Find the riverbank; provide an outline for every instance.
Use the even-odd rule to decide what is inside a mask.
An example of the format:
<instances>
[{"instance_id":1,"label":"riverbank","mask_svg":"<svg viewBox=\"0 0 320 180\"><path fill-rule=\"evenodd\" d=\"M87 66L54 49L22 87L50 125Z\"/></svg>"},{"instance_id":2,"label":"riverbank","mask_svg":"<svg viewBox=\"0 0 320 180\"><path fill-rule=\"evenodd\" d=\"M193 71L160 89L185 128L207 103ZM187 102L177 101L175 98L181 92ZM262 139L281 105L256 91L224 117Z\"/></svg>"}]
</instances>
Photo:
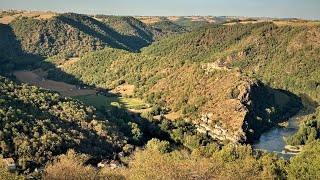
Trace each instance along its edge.
<instances>
[{"instance_id":1,"label":"riverbank","mask_svg":"<svg viewBox=\"0 0 320 180\"><path fill-rule=\"evenodd\" d=\"M295 146L290 145L286 145L284 148L283 152L286 153L296 153L297 154L302 151L304 146L303 145Z\"/></svg>"},{"instance_id":2,"label":"riverbank","mask_svg":"<svg viewBox=\"0 0 320 180\"><path fill-rule=\"evenodd\" d=\"M308 108L301 111L296 115L288 119L287 124L286 122L287 127L281 126L277 126L272 128L268 131L262 134L258 142L252 144L253 149L258 150L265 150L269 152L277 152L280 157L289 158L293 156L298 154L302 149L304 147L298 147L287 145L285 141L284 142L284 137L286 137L290 136L294 134L298 131L301 120L306 116L310 114L314 113L314 109L313 109Z\"/></svg>"}]
</instances>

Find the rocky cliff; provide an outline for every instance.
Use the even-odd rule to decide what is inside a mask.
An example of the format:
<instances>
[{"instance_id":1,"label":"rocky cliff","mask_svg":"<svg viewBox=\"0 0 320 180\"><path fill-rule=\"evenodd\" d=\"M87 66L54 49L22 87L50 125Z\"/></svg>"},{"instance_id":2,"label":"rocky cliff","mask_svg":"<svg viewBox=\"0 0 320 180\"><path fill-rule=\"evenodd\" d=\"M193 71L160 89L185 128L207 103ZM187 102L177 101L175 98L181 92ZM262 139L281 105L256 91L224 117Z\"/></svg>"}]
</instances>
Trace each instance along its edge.
<instances>
[{"instance_id":1,"label":"rocky cliff","mask_svg":"<svg viewBox=\"0 0 320 180\"><path fill-rule=\"evenodd\" d=\"M266 86L259 81L242 74L236 73L239 78L232 86L226 89L225 93L227 97L208 106L203 106L201 113L201 117L193 121L196 125L198 131L206 134L216 139L223 141L227 140L234 143L237 142L251 142L258 139L260 137L261 133L280 122L284 121L291 116L298 112L302 106L299 97L285 91L276 90Z\"/></svg>"}]
</instances>

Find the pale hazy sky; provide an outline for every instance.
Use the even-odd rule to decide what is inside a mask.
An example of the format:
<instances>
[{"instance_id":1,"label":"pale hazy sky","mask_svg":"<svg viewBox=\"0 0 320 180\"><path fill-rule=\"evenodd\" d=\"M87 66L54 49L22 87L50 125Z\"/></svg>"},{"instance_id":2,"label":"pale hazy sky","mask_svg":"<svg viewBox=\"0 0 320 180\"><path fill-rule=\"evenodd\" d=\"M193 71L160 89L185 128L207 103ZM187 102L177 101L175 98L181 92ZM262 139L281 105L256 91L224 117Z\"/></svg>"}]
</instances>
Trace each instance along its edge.
<instances>
[{"instance_id":1,"label":"pale hazy sky","mask_svg":"<svg viewBox=\"0 0 320 180\"><path fill-rule=\"evenodd\" d=\"M179 16L194 15L232 16L270 17L293 17L309 19L320 19L320 0L223 0L217 1L219 0L0 0L0 9L5 10L9 9L30 10L64 12L71 12L93 14L133 15L147 15L162 16L175 15Z\"/></svg>"}]
</instances>

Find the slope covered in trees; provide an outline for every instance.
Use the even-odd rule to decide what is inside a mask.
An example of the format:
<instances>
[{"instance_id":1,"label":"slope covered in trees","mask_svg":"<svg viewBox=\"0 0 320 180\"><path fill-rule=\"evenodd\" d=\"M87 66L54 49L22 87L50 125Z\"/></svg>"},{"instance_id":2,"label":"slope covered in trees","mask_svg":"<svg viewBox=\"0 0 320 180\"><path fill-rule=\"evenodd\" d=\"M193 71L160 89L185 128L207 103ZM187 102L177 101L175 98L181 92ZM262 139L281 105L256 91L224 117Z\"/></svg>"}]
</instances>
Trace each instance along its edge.
<instances>
[{"instance_id":1,"label":"slope covered in trees","mask_svg":"<svg viewBox=\"0 0 320 180\"><path fill-rule=\"evenodd\" d=\"M174 35L180 34L188 31L183 27L170 21L165 20L163 21L162 21L150 24L149 26L151 26L154 30L154 32L156 39L162 39L164 37L168 37Z\"/></svg>"},{"instance_id":2,"label":"slope covered in trees","mask_svg":"<svg viewBox=\"0 0 320 180\"><path fill-rule=\"evenodd\" d=\"M144 49L141 54L136 54L114 49L106 49L88 54L80 61L62 70L71 74L88 84L104 88L113 88L123 82L135 85L136 96L141 97L151 103L174 112L178 112L189 118L196 121L204 114L212 114L210 126L214 126L221 123L223 128L227 128L232 139L252 140L258 137L268 127L273 123L284 120L298 111L301 106L297 97L288 93L270 89L254 79L235 69L229 69L209 61L214 53L229 48L238 41L246 38L252 32L267 28L270 24L258 24L245 27L241 26L230 27L224 26L217 26L202 28L200 32L193 32L180 36L158 42ZM231 35L220 36L223 31L228 31ZM267 123L270 118L271 122Z\"/></svg>"},{"instance_id":3,"label":"slope covered in trees","mask_svg":"<svg viewBox=\"0 0 320 180\"><path fill-rule=\"evenodd\" d=\"M28 54L23 51L19 42L14 34L14 33L11 27L6 25L0 24L0 61L1 65L0 68L0 73L3 72L10 72L15 69L19 67L25 67L29 66L34 62L38 61L43 60L43 58L36 55Z\"/></svg>"},{"instance_id":4,"label":"slope covered in trees","mask_svg":"<svg viewBox=\"0 0 320 180\"><path fill-rule=\"evenodd\" d=\"M68 13L69 14L62 14L47 20L39 20L32 18L28 18L24 17L14 20L10 24L18 40L21 41L22 47L26 52L47 56L52 56L60 53L64 53L69 56L81 55L89 51L101 49L107 46L121 49L134 50L129 45L124 43L124 38L117 32L100 22L88 16L84 15Z\"/></svg>"},{"instance_id":5,"label":"slope covered in trees","mask_svg":"<svg viewBox=\"0 0 320 180\"><path fill-rule=\"evenodd\" d=\"M165 30L155 29L146 25L140 21L132 17L126 17L97 15L96 18L80 14L66 13L64 14L60 14L49 19L38 19L30 17L18 17L9 24L13 31L22 48L25 52L43 56L51 56L59 54L63 54L67 57L79 56L91 51L102 49L105 47L110 47L119 49L123 49L131 51L138 51L142 48L152 43L155 39L159 39L167 34Z\"/></svg>"},{"instance_id":6,"label":"slope covered in trees","mask_svg":"<svg viewBox=\"0 0 320 180\"><path fill-rule=\"evenodd\" d=\"M182 150L172 150L169 143L170 142L153 139L148 142L144 151L136 151L132 157L133 159L127 166L112 170L106 167L97 172L92 166L85 165L86 155L77 153L71 150L65 155L60 156L51 164L45 170L45 178L68 179L75 178L80 179L84 178L99 179L193 179L283 179L317 179L319 175L319 142L314 142L314 145L300 155L289 160L283 159L278 159L276 155L262 152L252 153L250 146L240 145L236 147L227 145L221 149L215 148L207 149L203 148L192 151L192 153Z\"/></svg>"},{"instance_id":7,"label":"slope covered in trees","mask_svg":"<svg viewBox=\"0 0 320 180\"><path fill-rule=\"evenodd\" d=\"M30 63L47 56L55 56L37 64L46 69L52 68L49 74L50 78L81 83L105 89L111 89L125 82L135 86L135 96L142 98L154 106L151 111L140 115L129 113L119 108L89 107L76 100L62 97L58 94L50 91L14 82L6 78L0 77L0 155L14 157L22 170L31 171L35 168L46 165L44 177L53 178L63 177L68 179L76 177L102 179L107 177L114 178L150 179L154 178L175 179L202 178L283 179L287 178L296 179L304 175L312 179L318 176L319 167L317 165L319 129L319 110L302 121L301 129L296 134L286 139L289 144L295 145L306 144L306 151L292 160L279 159L274 155L262 152L253 152L249 146L222 146L230 141L251 141L257 139L262 132L296 113L301 107L301 100L297 95L303 94L319 102L318 84L319 74L317 67L319 55L319 27L279 27L271 23L237 24L232 26L210 25L188 32L181 26L164 21L148 26L131 17L97 16L93 17L70 13L66 13L47 20L39 20L32 18L20 18L12 21L10 25L0 25L0 50L1 75L4 71L11 72L24 61L24 67L32 67ZM105 158L118 158L115 154L121 151L125 155L119 158L126 166L115 171L104 170L98 171L91 166ZM198 132L203 126L223 135L226 141L218 142L212 139L212 135ZM169 112L177 112L183 118L170 121L161 116L159 121L154 121L153 116ZM67 66L54 67L71 56L81 56L80 60ZM140 53L134 53L158 38L181 33L185 33L161 40L142 49ZM135 147L146 145L143 151L138 149L132 153ZM1 174L11 177L7 173L0 171ZM11 178L21 178L13 174Z\"/></svg>"},{"instance_id":8,"label":"slope covered in trees","mask_svg":"<svg viewBox=\"0 0 320 180\"><path fill-rule=\"evenodd\" d=\"M157 40L177 34L185 32L181 28L177 30L176 25L171 24L155 27L149 26L132 17L97 15L94 17L86 15L71 13L59 14L51 18L44 19L33 17L18 16L8 24L0 24L0 42L0 62L4 65L0 67L1 71L9 72L15 69L28 68L34 67L35 63L39 62L48 57L54 56L61 61L65 61L71 57L75 57L82 56L89 52L103 49L107 47L118 49L122 49L135 52Z\"/></svg>"},{"instance_id":9,"label":"slope covered in trees","mask_svg":"<svg viewBox=\"0 0 320 180\"><path fill-rule=\"evenodd\" d=\"M128 41L130 36L132 39L131 38L132 43L136 43L140 41L144 41L145 42L140 45L136 44L136 46L141 48L142 47L149 45L154 39L152 31L152 29L147 26L147 25L136 19L132 17L128 16L115 16L99 15L95 15L95 17L105 24L106 24L112 28L119 33L128 37Z\"/></svg>"},{"instance_id":10,"label":"slope covered in trees","mask_svg":"<svg viewBox=\"0 0 320 180\"><path fill-rule=\"evenodd\" d=\"M1 77L0 82L1 89L0 102L1 106L0 113L0 153L5 157L15 157L18 161L20 167L25 170L43 165L54 156L58 154L65 153L69 148L73 148L80 152L90 154L93 158L112 157L113 153L117 151L123 143L124 138L112 124L101 114L91 107L86 107L81 102L62 97L58 94L32 86L23 85L19 85L6 78Z\"/></svg>"},{"instance_id":11,"label":"slope covered in trees","mask_svg":"<svg viewBox=\"0 0 320 180\"><path fill-rule=\"evenodd\" d=\"M126 81L136 86L136 95L143 97L150 102L162 105L168 103L172 110L181 110L188 115L198 111L197 100L190 100L183 94L190 94L190 88L182 88L198 84L202 89L204 84L199 81L207 73L213 78L208 82L213 82L214 77L231 76L232 73L214 70L214 68L223 69L239 69L249 75L261 80L272 87L282 89L287 89L297 94L304 94L318 101L317 78L319 73L315 65L319 54L318 39L319 27L279 27L271 23L258 23L243 25L237 24L233 26L208 26L187 34L163 40L143 49L142 54L134 54L123 51L107 50L89 54L81 61L65 70L89 84L95 85L106 88L112 88L121 82ZM306 132L301 134L311 134L309 130L299 130ZM312 129L314 123L309 123L307 127ZM227 84L227 80L222 80L219 84ZM99 78L91 76L99 73ZM204 97L202 101L208 101ZM295 140L301 142L306 140ZM271 107L269 112L273 111ZM194 92L199 93L196 89Z\"/></svg>"}]
</instances>

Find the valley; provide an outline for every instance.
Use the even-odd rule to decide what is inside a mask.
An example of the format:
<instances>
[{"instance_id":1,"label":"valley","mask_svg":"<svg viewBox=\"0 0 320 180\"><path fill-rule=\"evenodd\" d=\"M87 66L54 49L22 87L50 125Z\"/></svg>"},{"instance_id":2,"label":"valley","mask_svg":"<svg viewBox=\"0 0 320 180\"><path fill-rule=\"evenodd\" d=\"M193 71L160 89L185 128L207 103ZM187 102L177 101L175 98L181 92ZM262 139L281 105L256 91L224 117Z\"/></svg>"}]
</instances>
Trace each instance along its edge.
<instances>
[{"instance_id":1,"label":"valley","mask_svg":"<svg viewBox=\"0 0 320 180\"><path fill-rule=\"evenodd\" d=\"M320 50L320 22L297 19L251 18L232 16L120 16L94 14L12 11L1 11L0 24L0 158L13 158L16 162L16 173L7 174L30 179L201 179L296 179L303 173L315 178L319 169L311 169L318 166L320 142L320 80L319 60ZM0 175L7 173L0 168Z\"/></svg>"}]
</instances>

